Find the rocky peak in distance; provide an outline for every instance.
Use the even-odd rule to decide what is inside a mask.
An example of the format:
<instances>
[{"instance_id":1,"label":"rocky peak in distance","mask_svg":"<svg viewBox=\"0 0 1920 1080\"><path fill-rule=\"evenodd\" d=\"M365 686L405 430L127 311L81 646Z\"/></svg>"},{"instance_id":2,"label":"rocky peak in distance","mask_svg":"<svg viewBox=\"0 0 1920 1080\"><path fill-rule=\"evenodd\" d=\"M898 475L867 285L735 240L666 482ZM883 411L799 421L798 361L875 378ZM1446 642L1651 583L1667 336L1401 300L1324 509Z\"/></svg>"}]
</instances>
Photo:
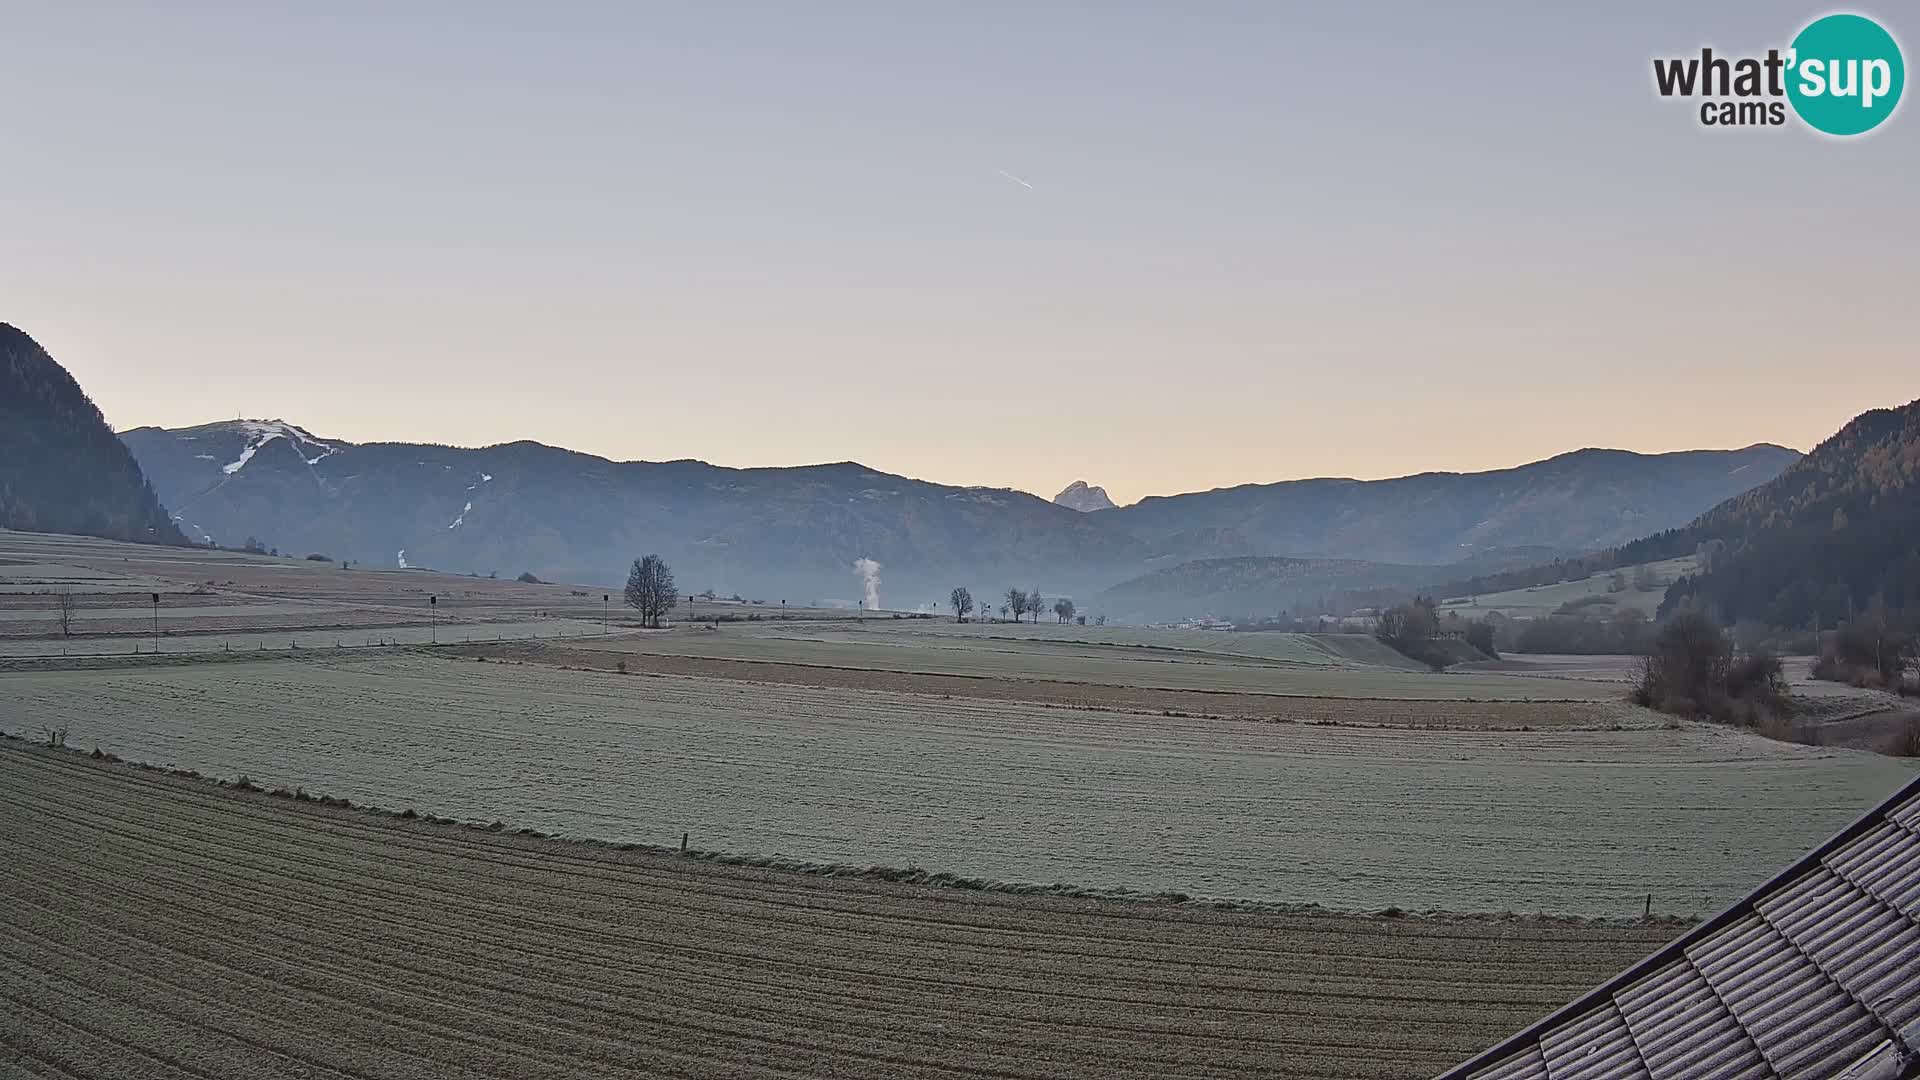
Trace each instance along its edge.
<instances>
[{"instance_id":1,"label":"rocky peak in distance","mask_svg":"<svg viewBox=\"0 0 1920 1080\"><path fill-rule=\"evenodd\" d=\"M1077 511L1086 512L1116 508L1102 486L1090 486L1083 480L1076 480L1054 497L1053 502Z\"/></svg>"}]
</instances>

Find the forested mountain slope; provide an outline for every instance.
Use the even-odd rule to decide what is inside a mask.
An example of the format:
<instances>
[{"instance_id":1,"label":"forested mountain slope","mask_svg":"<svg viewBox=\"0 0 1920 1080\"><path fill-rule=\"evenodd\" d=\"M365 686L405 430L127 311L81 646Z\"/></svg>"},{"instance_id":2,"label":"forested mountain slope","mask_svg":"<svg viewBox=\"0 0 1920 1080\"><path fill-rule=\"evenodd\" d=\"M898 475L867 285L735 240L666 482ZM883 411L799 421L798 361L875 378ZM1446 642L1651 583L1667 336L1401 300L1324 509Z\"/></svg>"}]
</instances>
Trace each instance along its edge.
<instances>
[{"instance_id":1,"label":"forested mountain slope","mask_svg":"<svg viewBox=\"0 0 1920 1080\"><path fill-rule=\"evenodd\" d=\"M147 483L137 462L75 380L31 337L11 324L0 323L0 527L32 531L71 533L126 540L181 543L185 541Z\"/></svg>"}]
</instances>

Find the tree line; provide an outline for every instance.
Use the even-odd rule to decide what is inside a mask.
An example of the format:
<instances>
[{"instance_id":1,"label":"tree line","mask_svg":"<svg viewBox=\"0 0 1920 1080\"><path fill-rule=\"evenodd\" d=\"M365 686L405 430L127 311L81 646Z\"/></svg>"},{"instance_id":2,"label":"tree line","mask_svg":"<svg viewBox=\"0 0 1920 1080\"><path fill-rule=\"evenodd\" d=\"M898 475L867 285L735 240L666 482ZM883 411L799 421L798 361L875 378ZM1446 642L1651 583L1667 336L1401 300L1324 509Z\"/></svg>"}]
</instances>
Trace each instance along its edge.
<instances>
[{"instance_id":1,"label":"tree line","mask_svg":"<svg viewBox=\"0 0 1920 1080\"><path fill-rule=\"evenodd\" d=\"M1035 623L1048 608L1040 589L1025 590L1009 587L999 610L1002 618L1010 617L1016 622L1031 614ZM976 601L968 587L960 586L951 591L949 600L957 620L964 622L976 609ZM1060 624L1076 622L1085 626L1088 617L1078 614L1074 600L1059 597L1051 606L1051 610ZM1104 625L1104 615L1096 619L1098 625ZM984 617L988 609L981 609Z\"/></svg>"}]
</instances>

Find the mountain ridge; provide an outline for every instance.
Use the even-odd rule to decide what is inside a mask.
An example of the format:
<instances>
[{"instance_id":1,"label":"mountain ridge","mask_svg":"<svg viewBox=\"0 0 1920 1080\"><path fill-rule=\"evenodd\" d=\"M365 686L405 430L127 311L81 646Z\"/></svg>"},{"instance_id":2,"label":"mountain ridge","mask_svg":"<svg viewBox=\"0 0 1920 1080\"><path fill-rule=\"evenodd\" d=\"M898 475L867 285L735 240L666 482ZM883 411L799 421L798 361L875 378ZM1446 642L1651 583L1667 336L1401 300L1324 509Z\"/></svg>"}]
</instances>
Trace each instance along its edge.
<instances>
[{"instance_id":1,"label":"mountain ridge","mask_svg":"<svg viewBox=\"0 0 1920 1080\"><path fill-rule=\"evenodd\" d=\"M1760 443L1737 450L1673 451L1650 455L1617 449L1585 448L1509 468L1473 473L1437 471L1376 480L1322 477L1225 488L1173 496L1156 496L1104 513L1149 543L1179 547L1182 536L1213 529L1238 541L1206 553L1208 557L1278 554L1300 557L1359 558L1386 563L1447 564L1489 548L1539 546L1571 551L1599 550L1683 524L1706 508L1777 475L1800 455L1776 444ZM1395 528L1411 506L1421 510L1423 529Z\"/></svg>"},{"instance_id":2,"label":"mountain ridge","mask_svg":"<svg viewBox=\"0 0 1920 1080\"><path fill-rule=\"evenodd\" d=\"M280 548L393 565L401 559L446 570L535 574L547 579L615 584L635 555L654 550L667 557L686 584L771 598L847 599L858 595L852 561L870 558L882 563L883 593L900 607L931 607L957 583L997 590L1009 582L1040 586L1051 595L1090 596L1117 582L1191 558L1294 555L1387 563L1444 565L1517 546L1565 549L1497 524L1488 526L1469 549L1436 509L1459 501L1434 487L1483 484L1487 474L1439 474L1386 481L1281 481L1245 512L1209 525L1180 501L1203 495L1159 497L1179 528L1133 527L1139 506L1081 512L1014 488L944 485L893 474L853 461L739 468L692 459L623 462L526 439L474 448L403 442L354 442L322 436L287 421L236 420L172 429L138 426L121 435L195 540L233 544L249 534ZM1334 556L1287 549L1273 522L1317 511L1292 505L1299 491L1361 491L1357 504L1333 516L1369 541ZM1661 488L1662 462L1621 450L1610 469L1638 476L1639 487ZM1569 496L1552 481L1554 513L1591 521L1596 509L1592 495ZM1705 450L1727 472L1755 462L1771 469L1772 456ZM1717 490L1661 512L1690 517L1732 491ZM1573 451L1557 467L1579 472L1585 451ZM1402 534L1426 538L1412 545L1389 541ZM1525 477L1538 463L1504 471Z\"/></svg>"}]
</instances>

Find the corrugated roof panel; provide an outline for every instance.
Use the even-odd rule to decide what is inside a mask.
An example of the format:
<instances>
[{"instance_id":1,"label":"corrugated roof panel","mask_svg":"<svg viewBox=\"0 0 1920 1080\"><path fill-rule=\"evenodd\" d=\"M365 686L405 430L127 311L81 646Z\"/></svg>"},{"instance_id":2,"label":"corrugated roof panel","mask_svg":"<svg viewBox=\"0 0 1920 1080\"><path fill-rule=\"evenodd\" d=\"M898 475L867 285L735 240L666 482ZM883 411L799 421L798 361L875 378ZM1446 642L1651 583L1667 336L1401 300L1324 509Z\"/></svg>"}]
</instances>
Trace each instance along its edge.
<instances>
[{"instance_id":1,"label":"corrugated roof panel","mask_svg":"<svg viewBox=\"0 0 1920 1080\"><path fill-rule=\"evenodd\" d=\"M1529 1045L1514 1055L1471 1075L1469 1080L1550 1080L1550 1075L1538 1043Z\"/></svg>"},{"instance_id":2,"label":"corrugated roof panel","mask_svg":"<svg viewBox=\"0 0 1920 1080\"><path fill-rule=\"evenodd\" d=\"M1748 915L1725 928L1720 936L1699 943L1688 952L1708 982L1752 1038L1771 1066L1784 1077L1827 1075L1808 1070L1827 1067L1836 1057L1857 1058L1886 1036L1886 1029L1829 979L1786 938L1757 915Z\"/></svg>"},{"instance_id":3,"label":"corrugated roof panel","mask_svg":"<svg viewBox=\"0 0 1920 1080\"><path fill-rule=\"evenodd\" d=\"M1887 814L1890 819L1920 832L1920 796L1915 796Z\"/></svg>"},{"instance_id":4,"label":"corrugated roof panel","mask_svg":"<svg viewBox=\"0 0 1920 1080\"><path fill-rule=\"evenodd\" d=\"M1860 896L1862 891L1825 866L1818 866L1755 906L1770 911L1770 921L1779 923L1817 917L1818 911L1839 899Z\"/></svg>"},{"instance_id":5,"label":"corrugated roof panel","mask_svg":"<svg viewBox=\"0 0 1920 1080\"><path fill-rule=\"evenodd\" d=\"M1651 1076L1642 1060L1624 1019L1614 1003L1607 1002L1592 1012L1544 1035L1540 1045L1552 1080L1651 1080Z\"/></svg>"},{"instance_id":6,"label":"corrugated roof panel","mask_svg":"<svg viewBox=\"0 0 1920 1080\"><path fill-rule=\"evenodd\" d=\"M1764 901L1757 906L1761 915L1832 976L1845 984L1849 967L1857 963L1862 952L1874 948L1877 939L1867 936L1868 931L1894 932L1908 924L1904 917L1862 890L1852 887L1824 867L1809 875L1809 879L1832 885L1804 893L1800 903Z\"/></svg>"},{"instance_id":7,"label":"corrugated roof panel","mask_svg":"<svg viewBox=\"0 0 1920 1080\"><path fill-rule=\"evenodd\" d=\"M1690 961L1683 957L1617 994L1615 999L1653 1080L1689 1080L1707 1076L1729 1080L1771 1080L1775 1075L1751 1040Z\"/></svg>"},{"instance_id":8,"label":"corrugated roof panel","mask_svg":"<svg viewBox=\"0 0 1920 1080\"><path fill-rule=\"evenodd\" d=\"M1920 782L1918 778L1734 905L1561 1011L1448 1072L1445 1080L1622 1080L1646 1076L1659 1080L1829 1080L1861 1064L1867 1054L1888 1052L1894 1030L1910 1045L1920 1045Z\"/></svg>"},{"instance_id":9,"label":"corrugated roof panel","mask_svg":"<svg viewBox=\"0 0 1920 1080\"><path fill-rule=\"evenodd\" d=\"M1872 1010L1882 1011L1877 1003L1895 988L1906 984L1896 976L1908 974L1920 984L1920 926L1822 866L1777 896L1757 905L1762 914L1826 972Z\"/></svg>"},{"instance_id":10,"label":"corrugated roof panel","mask_svg":"<svg viewBox=\"0 0 1920 1080\"><path fill-rule=\"evenodd\" d=\"M1895 907L1910 917L1920 918L1920 834L1891 822L1882 822L1854 842L1822 860L1842 877Z\"/></svg>"}]
</instances>

